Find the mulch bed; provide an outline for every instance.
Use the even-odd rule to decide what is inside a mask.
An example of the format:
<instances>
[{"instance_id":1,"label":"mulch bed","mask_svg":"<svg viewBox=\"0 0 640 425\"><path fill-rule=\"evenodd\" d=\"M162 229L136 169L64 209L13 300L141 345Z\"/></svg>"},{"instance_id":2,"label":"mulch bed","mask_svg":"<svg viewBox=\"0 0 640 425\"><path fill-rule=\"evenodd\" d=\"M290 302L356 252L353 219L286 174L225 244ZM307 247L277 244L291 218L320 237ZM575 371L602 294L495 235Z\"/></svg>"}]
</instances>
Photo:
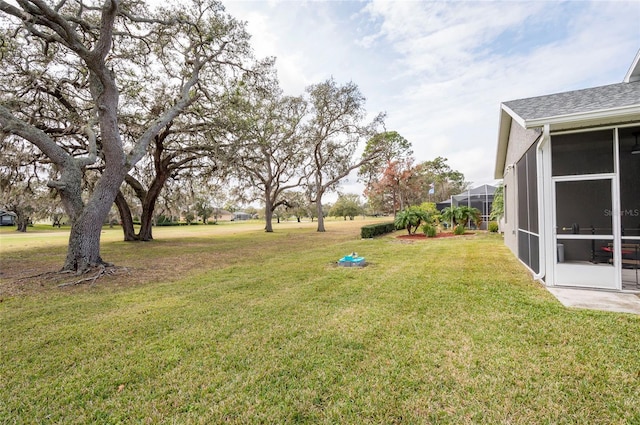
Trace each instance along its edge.
<instances>
[{"instance_id":1,"label":"mulch bed","mask_svg":"<svg viewBox=\"0 0 640 425\"><path fill-rule=\"evenodd\" d=\"M452 237L459 236L463 236L474 235L474 232L465 232L464 235L456 235L451 232L442 232L435 235L435 237L427 238L425 234L422 233L418 234L414 234L410 235L406 234L396 236L397 239L414 240L421 240L432 239Z\"/></svg>"}]
</instances>

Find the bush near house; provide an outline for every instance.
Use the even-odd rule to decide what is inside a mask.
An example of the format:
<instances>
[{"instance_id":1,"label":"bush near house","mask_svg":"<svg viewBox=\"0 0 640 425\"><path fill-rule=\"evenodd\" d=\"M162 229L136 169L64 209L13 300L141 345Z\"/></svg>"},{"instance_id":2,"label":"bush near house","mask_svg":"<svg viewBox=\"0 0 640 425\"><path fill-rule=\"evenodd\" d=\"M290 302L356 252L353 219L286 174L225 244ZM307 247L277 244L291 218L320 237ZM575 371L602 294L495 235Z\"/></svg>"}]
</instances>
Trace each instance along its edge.
<instances>
[{"instance_id":1,"label":"bush near house","mask_svg":"<svg viewBox=\"0 0 640 425\"><path fill-rule=\"evenodd\" d=\"M437 233L437 231L436 227L431 224L427 223L422 226L422 230L424 234L428 237L435 237Z\"/></svg>"},{"instance_id":2,"label":"bush near house","mask_svg":"<svg viewBox=\"0 0 640 425\"><path fill-rule=\"evenodd\" d=\"M442 219L448 222L453 222L454 226L460 225L465 226L469 221L473 221L478 228L480 227L482 220L481 212L477 208L465 206L453 206L451 207L447 207L442 210Z\"/></svg>"},{"instance_id":3,"label":"bush near house","mask_svg":"<svg viewBox=\"0 0 640 425\"><path fill-rule=\"evenodd\" d=\"M489 232L496 233L498 232L499 228L498 222L492 221L488 223L488 228Z\"/></svg>"},{"instance_id":4,"label":"bush near house","mask_svg":"<svg viewBox=\"0 0 640 425\"><path fill-rule=\"evenodd\" d=\"M429 223L433 221L430 213L419 206L410 206L399 212L396 217L395 224L397 229L406 229L409 235L415 234L422 224L423 223Z\"/></svg>"},{"instance_id":5,"label":"bush near house","mask_svg":"<svg viewBox=\"0 0 640 425\"><path fill-rule=\"evenodd\" d=\"M393 232L395 229L395 223L382 223L378 224L374 224L361 227L361 238L365 239L372 238L384 234Z\"/></svg>"}]
</instances>

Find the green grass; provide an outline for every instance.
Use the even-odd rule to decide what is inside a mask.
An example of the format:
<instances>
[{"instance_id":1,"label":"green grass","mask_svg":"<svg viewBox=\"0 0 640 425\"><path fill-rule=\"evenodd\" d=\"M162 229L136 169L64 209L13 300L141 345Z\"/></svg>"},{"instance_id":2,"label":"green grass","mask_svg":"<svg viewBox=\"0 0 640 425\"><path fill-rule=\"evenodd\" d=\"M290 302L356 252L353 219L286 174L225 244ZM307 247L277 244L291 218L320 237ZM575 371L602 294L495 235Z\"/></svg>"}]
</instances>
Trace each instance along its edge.
<instances>
[{"instance_id":1,"label":"green grass","mask_svg":"<svg viewBox=\"0 0 640 425\"><path fill-rule=\"evenodd\" d=\"M52 287L5 297L0 305L0 325L3 337L0 352L0 423L238 423L414 424L433 423L572 423L611 424L640 423L640 318L633 315L566 309L528 275L495 234L402 243L392 236L360 241L359 223L329 223L327 234L317 234L311 226L286 225L269 234L246 226L223 231L216 228L172 238L173 230L158 230L154 243L128 244L116 240L103 243L104 258L130 268L130 283L106 278L94 285L63 289ZM334 267L335 260L355 250L371 264L363 269ZM64 259L64 246L28 251L35 258L49 252ZM25 251L2 250L3 263L14 264Z\"/></svg>"}]
</instances>

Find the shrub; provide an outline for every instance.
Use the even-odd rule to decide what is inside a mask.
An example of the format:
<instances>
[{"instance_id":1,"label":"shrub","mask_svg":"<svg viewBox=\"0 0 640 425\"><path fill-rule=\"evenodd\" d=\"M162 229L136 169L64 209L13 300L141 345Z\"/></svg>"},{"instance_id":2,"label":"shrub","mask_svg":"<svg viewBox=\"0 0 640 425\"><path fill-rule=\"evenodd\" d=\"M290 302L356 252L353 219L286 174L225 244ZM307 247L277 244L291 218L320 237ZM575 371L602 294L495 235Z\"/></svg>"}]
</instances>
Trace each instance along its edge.
<instances>
[{"instance_id":1,"label":"shrub","mask_svg":"<svg viewBox=\"0 0 640 425\"><path fill-rule=\"evenodd\" d=\"M393 232L395 229L394 223L382 223L378 224L374 224L361 227L361 236L363 239L370 238L380 235Z\"/></svg>"},{"instance_id":2,"label":"shrub","mask_svg":"<svg viewBox=\"0 0 640 425\"><path fill-rule=\"evenodd\" d=\"M497 220L504 215L504 187L503 183L500 183L497 188L494 194L494 197L492 205L492 209L490 215L490 220Z\"/></svg>"},{"instance_id":3,"label":"shrub","mask_svg":"<svg viewBox=\"0 0 640 425\"><path fill-rule=\"evenodd\" d=\"M164 222L158 222L154 225L157 227L165 227L174 226L178 226L181 224L178 222L162 221Z\"/></svg>"},{"instance_id":4,"label":"shrub","mask_svg":"<svg viewBox=\"0 0 640 425\"><path fill-rule=\"evenodd\" d=\"M435 237L437 232L436 229L436 227L432 225L427 223L422 226L422 230L424 234L428 237Z\"/></svg>"},{"instance_id":5,"label":"shrub","mask_svg":"<svg viewBox=\"0 0 640 425\"><path fill-rule=\"evenodd\" d=\"M193 226L194 225L199 225L203 223L197 222L191 222L191 223L172 221L174 222L165 222L157 223L156 226L159 227L178 226L189 225Z\"/></svg>"},{"instance_id":6,"label":"shrub","mask_svg":"<svg viewBox=\"0 0 640 425\"><path fill-rule=\"evenodd\" d=\"M492 221L488 223L488 230L493 233L495 233L499 231L499 226L497 222L496 221Z\"/></svg>"},{"instance_id":7,"label":"shrub","mask_svg":"<svg viewBox=\"0 0 640 425\"><path fill-rule=\"evenodd\" d=\"M465 233L465 229L464 225L460 224L456 226L455 226L454 230L454 234L457 235L462 235Z\"/></svg>"},{"instance_id":8,"label":"shrub","mask_svg":"<svg viewBox=\"0 0 640 425\"><path fill-rule=\"evenodd\" d=\"M431 222L431 214L417 206L411 206L406 208L398 213L394 222L398 230L407 228L408 234L415 234L423 222Z\"/></svg>"}]
</instances>

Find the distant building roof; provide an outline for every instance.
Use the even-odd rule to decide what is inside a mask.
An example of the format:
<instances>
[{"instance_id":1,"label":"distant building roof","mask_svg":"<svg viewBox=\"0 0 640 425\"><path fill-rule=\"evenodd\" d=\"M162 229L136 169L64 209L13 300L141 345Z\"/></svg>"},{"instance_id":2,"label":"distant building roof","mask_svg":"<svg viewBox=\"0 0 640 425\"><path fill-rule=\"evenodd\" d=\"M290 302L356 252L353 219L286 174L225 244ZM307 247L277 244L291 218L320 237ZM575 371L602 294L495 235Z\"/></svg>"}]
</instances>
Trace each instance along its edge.
<instances>
[{"instance_id":1,"label":"distant building roof","mask_svg":"<svg viewBox=\"0 0 640 425\"><path fill-rule=\"evenodd\" d=\"M480 199L485 196L491 197L492 200L494 195L497 188L491 185L486 184L475 188L473 188L459 194L452 196L452 199L458 202L466 202L469 198L474 199Z\"/></svg>"},{"instance_id":2,"label":"distant building roof","mask_svg":"<svg viewBox=\"0 0 640 425\"><path fill-rule=\"evenodd\" d=\"M494 194L497 188L496 187L491 185L485 184L468 190L459 194L460 195L477 195Z\"/></svg>"}]
</instances>

